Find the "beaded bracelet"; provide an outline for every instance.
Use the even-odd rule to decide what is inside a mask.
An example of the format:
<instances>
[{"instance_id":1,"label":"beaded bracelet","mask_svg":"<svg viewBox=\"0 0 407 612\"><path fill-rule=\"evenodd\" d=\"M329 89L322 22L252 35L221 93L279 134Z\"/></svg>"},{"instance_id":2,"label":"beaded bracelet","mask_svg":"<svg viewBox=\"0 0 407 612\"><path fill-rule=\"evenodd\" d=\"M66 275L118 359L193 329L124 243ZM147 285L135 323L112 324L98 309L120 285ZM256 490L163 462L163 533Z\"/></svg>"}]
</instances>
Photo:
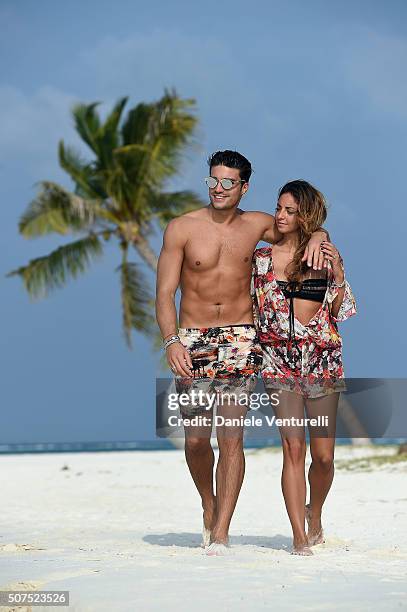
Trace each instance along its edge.
<instances>
[{"instance_id":1,"label":"beaded bracelet","mask_svg":"<svg viewBox=\"0 0 407 612\"><path fill-rule=\"evenodd\" d=\"M344 278L343 282L339 284L334 280L333 279L332 286L332 287L337 288L343 288L345 286L346 282L345 275Z\"/></svg>"}]
</instances>

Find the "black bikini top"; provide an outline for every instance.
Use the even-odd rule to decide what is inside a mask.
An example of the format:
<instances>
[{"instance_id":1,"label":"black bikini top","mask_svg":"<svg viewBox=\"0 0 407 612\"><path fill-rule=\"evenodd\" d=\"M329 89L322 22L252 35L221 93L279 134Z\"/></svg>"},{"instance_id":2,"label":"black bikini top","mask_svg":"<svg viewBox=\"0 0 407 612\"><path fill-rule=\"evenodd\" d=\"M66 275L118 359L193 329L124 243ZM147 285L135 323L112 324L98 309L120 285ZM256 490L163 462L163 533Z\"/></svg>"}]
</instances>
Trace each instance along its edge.
<instances>
[{"instance_id":1,"label":"black bikini top","mask_svg":"<svg viewBox=\"0 0 407 612\"><path fill-rule=\"evenodd\" d=\"M299 298L323 303L327 287L327 279L308 279L301 282L301 288L297 288L297 283L287 281L277 280L277 283L287 299L294 298Z\"/></svg>"},{"instance_id":2,"label":"black bikini top","mask_svg":"<svg viewBox=\"0 0 407 612\"><path fill-rule=\"evenodd\" d=\"M301 282L301 286L299 289L296 282L277 280L277 282L280 288L289 302L289 328L288 349L290 355L294 347L295 347L298 353L301 354L295 336L294 303L294 298L299 298L313 301L323 303L328 284L326 279L307 279Z\"/></svg>"}]
</instances>

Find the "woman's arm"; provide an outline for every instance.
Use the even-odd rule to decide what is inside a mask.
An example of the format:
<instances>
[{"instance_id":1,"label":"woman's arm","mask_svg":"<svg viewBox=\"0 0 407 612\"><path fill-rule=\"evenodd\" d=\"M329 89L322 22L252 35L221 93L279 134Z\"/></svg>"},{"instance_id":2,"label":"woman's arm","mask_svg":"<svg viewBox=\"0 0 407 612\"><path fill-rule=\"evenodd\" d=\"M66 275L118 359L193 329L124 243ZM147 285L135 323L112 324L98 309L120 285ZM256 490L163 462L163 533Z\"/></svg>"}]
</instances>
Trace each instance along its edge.
<instances>
[{"instance_id":1,"label":"woman's arm","mask_svg":"<svg viewBox=\"0 0 407 612\"><path fill-rule=\"evenodd\" d=\"M331 305L331 316L337 321L343 321L356 313L356 303L349 284L346 280L345 277L342 259L338 251L334 245L325 241L320 248L326 259L330 262L333 281L329 289L330 292L329 301Z\"/></svg>"}]
</instances>

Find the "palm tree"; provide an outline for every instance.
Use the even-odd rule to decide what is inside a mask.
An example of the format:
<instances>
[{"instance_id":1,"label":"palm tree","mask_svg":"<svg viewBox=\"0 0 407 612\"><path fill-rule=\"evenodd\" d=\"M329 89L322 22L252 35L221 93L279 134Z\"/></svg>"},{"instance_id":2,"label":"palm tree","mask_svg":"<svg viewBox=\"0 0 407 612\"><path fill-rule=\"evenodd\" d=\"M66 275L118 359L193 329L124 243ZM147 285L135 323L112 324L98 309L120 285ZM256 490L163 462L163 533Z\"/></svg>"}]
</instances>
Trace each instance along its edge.
<instances>
[{"instance_id":1,"label":"palm tree","mask_svg":"<svg viewBox=\"0 0 407 612\"><path fill-rule=\"evenodd\" d=\"M103 123L97 111L98 103L76 105L72 112L76 130L93 155L92 161L85 160L72 148L59 141L59 164L70 176L75 186L72 192L53 182L41 181L37 195L27 208L19 221L19 232L28 239L54 233L64 235L71 234L75 239L44 256L32 260L26 265L10 272L8 276L20 276L29 295L34 298L44 297L52 290L62 287L71 279L86 271L92 261L102 255L104 242L114 238L120 247L121 262L117 269L120 274L123 328L127 345L131 348L131 329L150 334L153 324L151 295L139 264L129 261L130 246L136 251L140 259L152 270L156 271L157 257L150 244L149 239L158 225L163 226L174 217L203 205L198 195L191 191L166 192L166 183L179 171L182 154L193 142L193 136L197 121L195 114L195 100L179 98L175 91L165 91L162 98L152 103L140 103L129 111L125 120L121 121L127 98L120 99Z\"/></svg>"}]
</instances>

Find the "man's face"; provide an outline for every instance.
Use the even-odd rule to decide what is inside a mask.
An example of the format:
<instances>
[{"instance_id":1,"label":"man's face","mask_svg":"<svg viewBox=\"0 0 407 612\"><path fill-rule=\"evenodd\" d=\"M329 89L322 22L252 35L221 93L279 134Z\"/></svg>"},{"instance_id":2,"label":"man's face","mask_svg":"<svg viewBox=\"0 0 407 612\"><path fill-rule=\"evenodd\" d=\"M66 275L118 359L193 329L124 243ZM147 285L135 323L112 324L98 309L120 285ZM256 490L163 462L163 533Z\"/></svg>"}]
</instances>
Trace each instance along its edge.
<instances>
[{"instance_id":1,"label":"man's face","mask_svg":"<svg viewBox=\"0 0 407 612\"><path fill-rule=\"evenodd\" d=\"M210 170L210 176L219 180L216 188L209 188L209 196L213 207L217 210L228 210L238 206L241 198L247 191L249 187L248 183L242 183L240 177L239 170L235 168L231 168L222 165L218 166L212 166ZM225 190L222 186L220 182L221 179L231 179L234 183L232 188Z\"/></svg>"}]
</instances>

